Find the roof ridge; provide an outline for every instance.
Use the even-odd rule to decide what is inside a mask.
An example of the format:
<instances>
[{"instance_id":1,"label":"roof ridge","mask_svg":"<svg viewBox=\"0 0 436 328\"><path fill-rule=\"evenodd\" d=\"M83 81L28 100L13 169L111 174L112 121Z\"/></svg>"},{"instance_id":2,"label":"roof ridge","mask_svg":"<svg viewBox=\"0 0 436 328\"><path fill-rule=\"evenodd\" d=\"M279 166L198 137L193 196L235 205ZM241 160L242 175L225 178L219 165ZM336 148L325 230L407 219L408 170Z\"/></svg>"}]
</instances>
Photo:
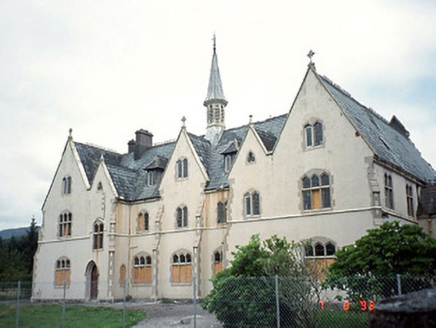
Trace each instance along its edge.
<instances>
[{"instance_id":1,"label":"roof ridge","mask_svg":"<svg viewBox=\"0 0 436 328\"><path fill-rule=\"evenodd\" d=\"M123 155L115 150L105 147L101 146L91 143L86 143L78 142L74 141L74 144L76 144L90 147L94 148L108 152L113 153L117 155L121 156Z\"/></svg>"}]
</instances>

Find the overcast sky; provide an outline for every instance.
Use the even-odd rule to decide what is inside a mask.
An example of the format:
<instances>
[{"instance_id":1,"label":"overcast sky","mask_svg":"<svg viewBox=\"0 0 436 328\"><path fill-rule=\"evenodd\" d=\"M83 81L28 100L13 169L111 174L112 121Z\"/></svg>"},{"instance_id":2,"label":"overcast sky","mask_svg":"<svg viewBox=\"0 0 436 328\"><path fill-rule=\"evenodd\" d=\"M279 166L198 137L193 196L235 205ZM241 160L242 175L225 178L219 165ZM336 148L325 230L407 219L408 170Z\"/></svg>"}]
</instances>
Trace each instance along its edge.
<instances>
[{"instance_id":1,"label":"overcast sky","mask_svg":"<svg viewBox=\"0 0 436 328\"><path fill-rule=\"evenodd\" d=\"M0 1L0 230L29 225L32 216L42 223L41 208L65 146L69 128L73 128L74 141L92 143L124 153L136 130L143 128L152 132L156 142L177 138L181 125L181 117L186 116L187 131L200 135L205 133L206 119L204 104L212 55L212 35L216 32L218 60L225 94L229 102L226 113L227 127L235 127L248 123L250 113L256 121L288 112L304 76L308 62L307 54L312 48L317 70L351 93L358 101L374 109L388 120L395 114L411 133L412 140L429 163L436 166L436 1L379 1L255 1L191 1L137 0L115 1Z\"/></svg>"}]
</instances>

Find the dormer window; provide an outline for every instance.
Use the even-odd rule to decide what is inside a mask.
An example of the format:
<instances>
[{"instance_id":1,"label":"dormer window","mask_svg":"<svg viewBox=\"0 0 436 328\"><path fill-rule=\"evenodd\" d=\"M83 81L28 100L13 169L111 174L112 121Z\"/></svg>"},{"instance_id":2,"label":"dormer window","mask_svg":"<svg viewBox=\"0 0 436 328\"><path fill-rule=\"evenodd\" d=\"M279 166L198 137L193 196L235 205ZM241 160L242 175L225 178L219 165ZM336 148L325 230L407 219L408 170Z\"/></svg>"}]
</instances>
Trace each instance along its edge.
<instances>
[{"instance_id":1,"label":"dormer window","mask_svg":"<svg viewBox=\"0 0 436 328\"><path fill-rule=\"evenodd\" d=\"M152 187L157 185L159 182L161 174L158 170L149 170L147 173L147 186L148 186Z\"/></svg>"},{"instance_id":2,"label":"dormer window","mask_svg":"<svg viewBox=\"0 0 436 328\"><path fill-rule=\"evenodd\" d=\"M234 156L233 154L226 154L224 158L224 171L227 173L231 170L233 162Z\"/></svg>"}]
</instances>

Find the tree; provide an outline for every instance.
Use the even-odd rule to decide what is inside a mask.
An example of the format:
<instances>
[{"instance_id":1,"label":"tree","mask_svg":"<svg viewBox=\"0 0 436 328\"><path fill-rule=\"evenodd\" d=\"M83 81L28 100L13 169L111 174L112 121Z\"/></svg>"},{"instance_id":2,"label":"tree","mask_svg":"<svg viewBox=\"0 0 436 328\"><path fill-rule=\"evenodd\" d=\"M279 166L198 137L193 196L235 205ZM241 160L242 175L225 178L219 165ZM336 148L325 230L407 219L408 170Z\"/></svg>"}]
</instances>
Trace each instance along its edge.
<instances>
[{"instance_id":1,"label":"tree","mask_svg":"<svg viewBox=\"0 0 436 328\"><path fill-rule=\"evenodd\" d=\"M329 268L330 276L348 276L352 275L375 276L390 276L398 274L423 275L428 274L434 274L436 269L436 240L427 235L420 226L410 224L400 225L398 221L393 222L386 222L377 229L369 229L367 234L356 241L354 245L347 246L341 249L336 252L336 260Z\"/></svg>"},{"instance_id":2,"label":"tree","mask_svg":"<svg viewBox=\"0 0 436 328\"><path fill-rule=\"evenodd\" d=\"M27 230L27 235L23 236L19 248L23 258L26 269L29 274L33 272L33 266L34 256L36 252L37 248L38 238L38 231L35 218L32 218L29 230Z\"/></svg>"},{"instance_id":3,"label":"tree","mask_svg":"<svg viewBox=\"0 0 436 328\"><path fill-rule=\"evenodd\" d=\"M346 290L350 300L380 296L386 297L398 294L398 283L395 275L405 275L401 278L402 284L402 292L404 293L428 287L431 282L425 275L434 275L436 268L436 240L425 233L420 226L410 224L400 225L398 221L393 222L386 222L377 229L369 229L366 235L357 240L354 245L347 246L335 252L336 260L329 268L329 274L327 278L327 284L332 287Z\"/></svg>"},{"instance_id":4,"label":"tree","mask_svg":"<svg viewBox=\"0 0 436 328\"><path fill-rule=\"evenodd\" d=\"M279 299L280 321L281 327L288 327L292 326L307 327L313 326L313 321L310 315L311 299L310 286L304 278L306 274L306 267L303 257L303 246L293 242L289 243L285 238L272 237L262 242L258 235L253 235L246 246L236 246L237 251L232 253L234 257L230 267L218 273L212 280L214 287L204 300L203 305L209 312L214 312L219 320L224 323L224 327L237 326L276 326L277 295ZM279 291L276 295L277 286Z\"/></svg>"}]
</instances>

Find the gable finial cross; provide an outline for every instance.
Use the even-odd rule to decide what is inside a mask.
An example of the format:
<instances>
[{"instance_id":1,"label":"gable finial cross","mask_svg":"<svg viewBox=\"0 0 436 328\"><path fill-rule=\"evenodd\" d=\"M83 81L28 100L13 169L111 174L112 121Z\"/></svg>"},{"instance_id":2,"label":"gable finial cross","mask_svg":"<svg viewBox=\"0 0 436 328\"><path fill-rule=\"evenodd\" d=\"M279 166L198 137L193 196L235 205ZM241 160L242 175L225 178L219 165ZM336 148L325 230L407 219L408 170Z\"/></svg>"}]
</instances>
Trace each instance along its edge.
<instances>
[{"instance_id":1,"label":"gable finial cross","mask_svg":"<svg viewBox=\"0 0 436 328\"><path fill-rule=\"evenodd\" d=\"M186 126L185 127L186 118L184 115L181 120L182 122L182 127L185 128Z\"/></svg>"},{"instance_id":2,"label":"gable finial cross","mask_svg":"<svg viewBox=\"0 0 436 328\"><path fill-rule=\"evenodd\" d=\"M68 140L72 140L72 133L73 131L71 127L69 130L69 135Z\"/></svg>"},{"instance_id":3,"label":"gable finial cross","mask_svg":"<svg viewBox=\"0 0 436 328\"><path fill-rule=\"evenodd\" d=\"M310 64L314 63L312 62L312 58L315 54L315 51L314 53L311 49L307 55L307 58L308 56L310 60Z\"/></svg>"}]
</instances>

